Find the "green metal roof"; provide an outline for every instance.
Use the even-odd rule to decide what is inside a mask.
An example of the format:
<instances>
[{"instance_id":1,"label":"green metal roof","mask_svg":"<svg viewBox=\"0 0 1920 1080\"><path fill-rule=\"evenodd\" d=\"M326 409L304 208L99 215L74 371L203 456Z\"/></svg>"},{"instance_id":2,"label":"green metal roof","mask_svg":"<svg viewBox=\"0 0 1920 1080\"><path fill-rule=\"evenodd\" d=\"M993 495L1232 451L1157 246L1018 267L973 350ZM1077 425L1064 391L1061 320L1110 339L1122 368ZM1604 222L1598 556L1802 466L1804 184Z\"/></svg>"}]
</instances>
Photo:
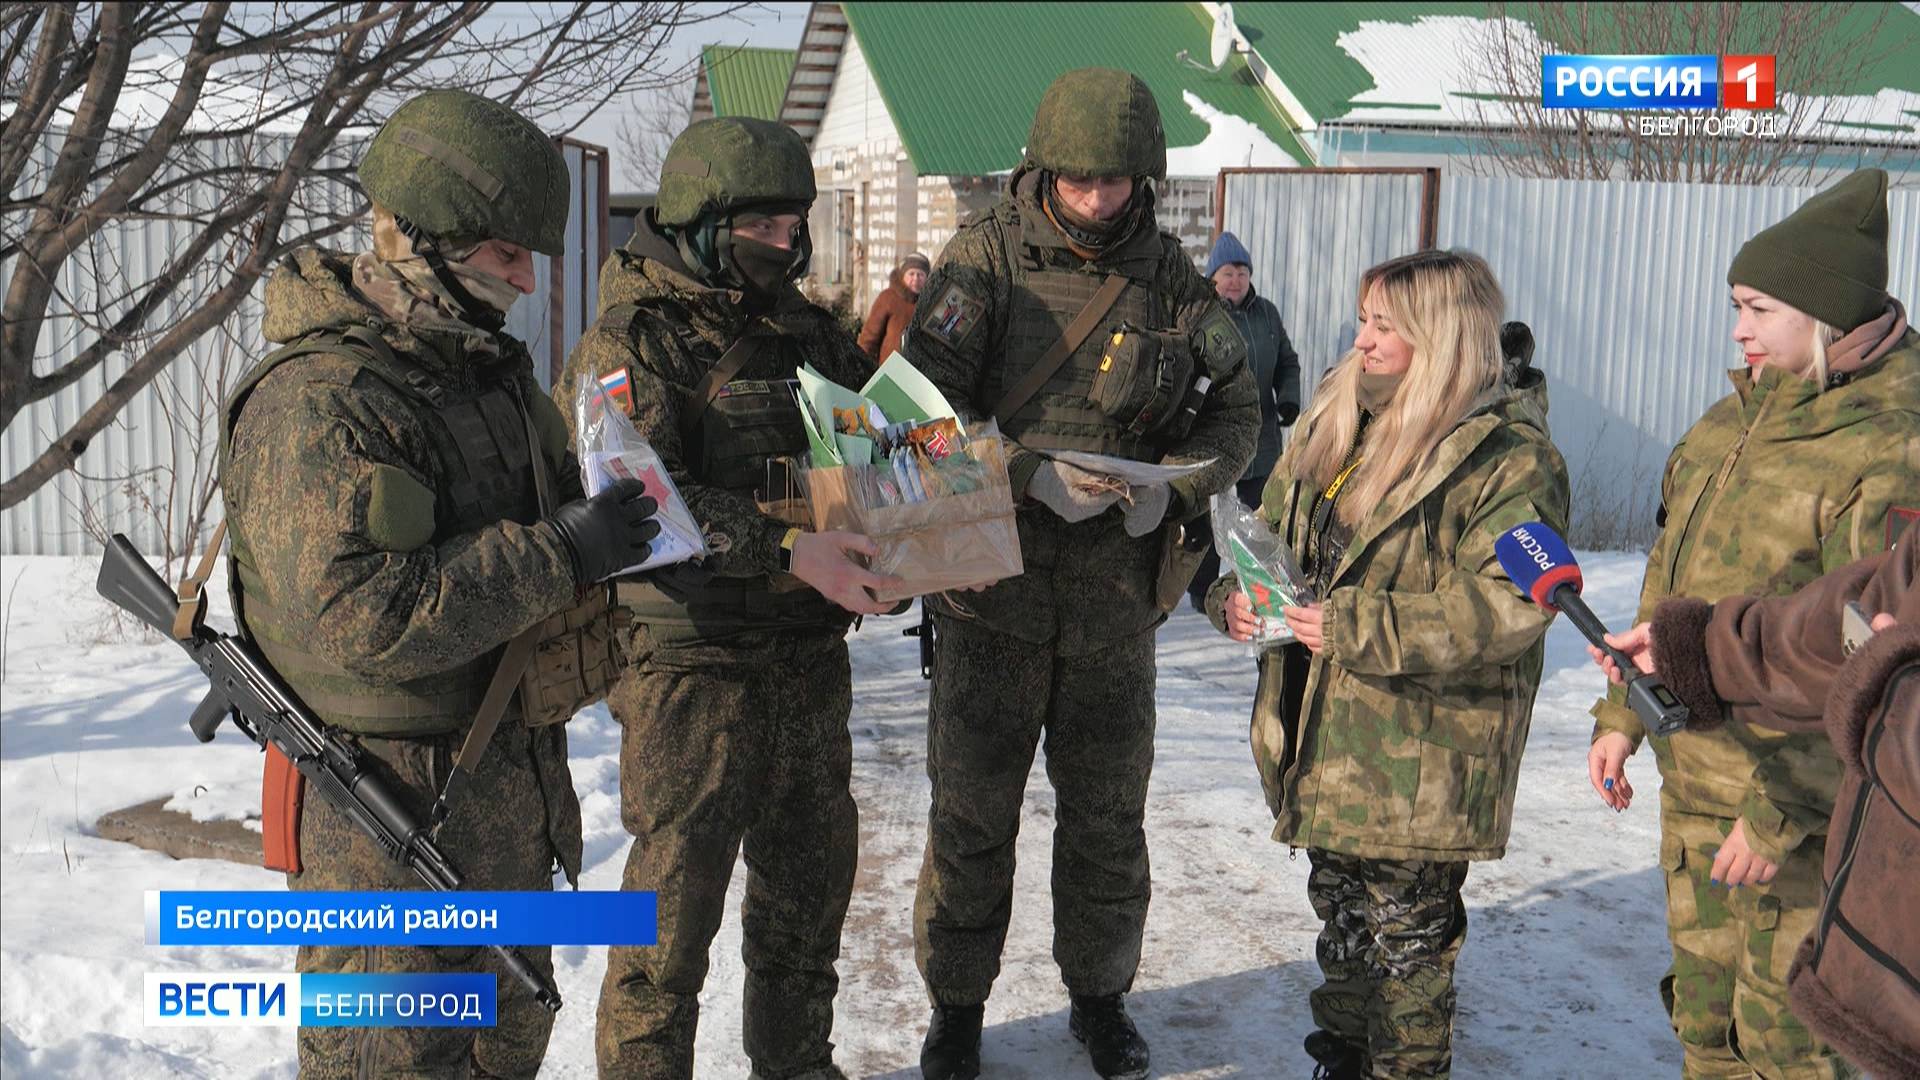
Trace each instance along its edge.
<instances>
[{"instance_id":1,"label":"green metal roof","mask_svg":"<svg viewBox=\"0 0 1920 1080\"><path fill-rule=\"evenodd\" d=\"M845 2L842 7L916 171L923 175L980 175L1013 169L1019 163L1034 111L1046 86L1062 72L1087 65L1129 69L1146 81L1159 103L1169 148L1202 143L1211 129L1182 100L1187 92L1214 108L1252 123L1294 160L1307 165L1311 160L1281 112L1237 57L1220 74L1198 70L1175 58L1182 48L1204 61L1209 51L1211 21L1198 4L1162 3L1117 4Z\"/></svg>"},{"instance_id":2,"label":"green metal roof","mask_svg":"<svg viewBox=\"0 0 1920 1080\"><path fill-rule=\"evenodd\" d=\"M1240 0L1233 7L1236 24L1249 42L1317 122L1347 115L1354 99L1375 87L1365 67L1337 44L1340 36L1358 29L1362 21L1411 24L1424 16L1492 17L1496 10L1538 28L1537 4L1435 3L1305 3ZM1883 88L1920 92L1920 14L1898 4L1856 4L1845 7L1830 35L1841 40L1872 38L1879 46L1868 46L1870 58L1848 86L1822 89L1824 93L1871 95ZM1621 25L1609 9L1632 7L1637 13L1627 23L1645 26L1646 5L1605 3L1586 6L1593 37L1576 48L1555 42L1563 51L1601 54L1650 51L1645 42L1631 43L1620 38ZM1741 5L1729 53L1776 54L1780 24L1771 5ZM1685 30L1674 24L1667 40L1669 51L1713 51L1709 42L1688 48Z\"/></svg>"},{"instance_id":3,"label":"green metal roof","mask_svg":"<svg viewBox=\"0 0 1920 1080\"><path fill-rule=\"evenodd\" d=\"M742 116L777 121L797 54L795 50L717 45L703 47L701 58L715 117Z\"/></svg>"}]
</instances>

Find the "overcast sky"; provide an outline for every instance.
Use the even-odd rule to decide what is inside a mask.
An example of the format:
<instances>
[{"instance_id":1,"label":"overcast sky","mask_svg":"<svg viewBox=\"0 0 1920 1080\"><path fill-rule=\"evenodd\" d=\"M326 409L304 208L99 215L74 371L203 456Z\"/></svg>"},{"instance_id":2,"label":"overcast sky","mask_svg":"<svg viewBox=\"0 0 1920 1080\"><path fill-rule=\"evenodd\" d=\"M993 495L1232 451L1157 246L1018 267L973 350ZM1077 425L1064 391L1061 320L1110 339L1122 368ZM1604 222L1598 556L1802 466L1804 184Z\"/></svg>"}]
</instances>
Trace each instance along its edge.
<instances>
[{"instance_id":1,"label":"overcast sky","mask_svg":"<svg viewBox=\"0 0 1920 1080\"><path fill-rule=\"evenodd\" d=\"M675 64L691 61L706 44L724 44L791 49L798 46L810 4L802 2L757 3L727 18L694 26L670 42L669 51ZM609 152L613 193L625 192L630 186L623 173L618 134L622 113L633 111L640 102L618 101L594 114L571 134L576 139L605 146ZM695 4L696 8L725 8L726 4ZM682 96L690 98L690 89L682 89Z\"/></svg>"}]
</instances>

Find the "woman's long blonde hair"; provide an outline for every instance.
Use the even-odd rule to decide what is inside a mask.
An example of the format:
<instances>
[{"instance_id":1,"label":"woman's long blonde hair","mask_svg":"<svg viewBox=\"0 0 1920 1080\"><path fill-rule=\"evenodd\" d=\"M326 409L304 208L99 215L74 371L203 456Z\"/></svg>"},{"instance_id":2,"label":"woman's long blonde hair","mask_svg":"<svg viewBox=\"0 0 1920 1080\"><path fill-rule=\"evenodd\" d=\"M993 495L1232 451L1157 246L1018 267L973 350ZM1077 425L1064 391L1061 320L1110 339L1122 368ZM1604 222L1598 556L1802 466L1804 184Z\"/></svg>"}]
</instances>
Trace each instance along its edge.
<instances>
[{"instance_id":1,"label":"woman's long blonde hair","mask_svg":"<svg viewBox=\"0 0 1920 1080\"><path fill-rule=\"evenodd\" d=\"M1368 428L1348 493L1338 504L1341 520L1354 525L1396 487L1415 476L1479 397L1501 380L1503 368L1499 337L1505 298L1486 260L1469 251L1424 251L1383 262L1363 273L1356 305L1362 309L1376 287L1398 333L1413 347L1411 363L1389 407ZM1365 358L1352 349L1324 379L1301 423L1306 440L1293 471L1296 478L1325 488L1342 469L1360 424L1358 388Z\"/></svg>"}]
</instances>

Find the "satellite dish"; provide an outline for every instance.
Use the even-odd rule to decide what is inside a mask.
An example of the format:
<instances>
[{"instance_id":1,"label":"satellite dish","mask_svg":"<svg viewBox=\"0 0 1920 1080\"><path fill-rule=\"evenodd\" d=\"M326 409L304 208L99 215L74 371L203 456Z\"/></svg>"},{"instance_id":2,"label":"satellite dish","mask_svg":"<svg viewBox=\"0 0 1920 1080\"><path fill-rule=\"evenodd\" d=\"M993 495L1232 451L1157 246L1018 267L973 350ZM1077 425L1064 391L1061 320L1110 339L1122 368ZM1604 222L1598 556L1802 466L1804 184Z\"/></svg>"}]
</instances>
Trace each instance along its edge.
<instances>
[{"instance_id":1,"label":"satellite dish","mask_svg":"<svg viewBox=\"0 0 1920 1080\"><path fill-rule=\"evenodd\" d=\"M1214 73L1220 72L1237 50L1239 35L1230 3L1219 3L1217 7L1210 39L1210 64L1202 64L1192 58L1187 50L1181 50L1177 55L1177 59L1198 70Z\"/></svg>"},{"instance_id":2,"label":"satellite dish","mask_svg":"<svg viewBox=\"0 0 1920 1080\"><path fill-rule=\"evenodd\" d=\"M1213 69L1217 71L1223 67L1233 50L1237 31L1230 2L1219 5L1210 40L1210 58Z\"/></svg>"}]
</instances>

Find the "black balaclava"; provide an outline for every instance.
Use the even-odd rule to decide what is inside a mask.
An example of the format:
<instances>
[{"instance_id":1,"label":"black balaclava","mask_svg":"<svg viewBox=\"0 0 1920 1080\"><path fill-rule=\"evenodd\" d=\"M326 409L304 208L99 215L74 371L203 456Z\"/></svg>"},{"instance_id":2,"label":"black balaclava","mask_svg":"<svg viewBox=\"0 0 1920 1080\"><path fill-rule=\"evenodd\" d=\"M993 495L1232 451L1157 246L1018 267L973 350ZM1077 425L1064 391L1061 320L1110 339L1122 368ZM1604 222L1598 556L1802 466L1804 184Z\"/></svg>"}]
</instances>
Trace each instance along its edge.
<instances>
[{"instance_id":1,"label":"black balaclava","mask_svg":"<svg viewBox=\"0 0 1920 1080\"><path fill-rule=\"evenodd\" d=\"M686 228L674 230L673 238L688 270L701 281L713 287L738 289L755 301L770 301L805 273L810 259L812 247L803 204L762 204L726 212L710 211ZM802 218L794 245L789 251L734 235L734 218L743 215L772 215L781 213L799 213Z\"/></svg>"}]
</instances>

